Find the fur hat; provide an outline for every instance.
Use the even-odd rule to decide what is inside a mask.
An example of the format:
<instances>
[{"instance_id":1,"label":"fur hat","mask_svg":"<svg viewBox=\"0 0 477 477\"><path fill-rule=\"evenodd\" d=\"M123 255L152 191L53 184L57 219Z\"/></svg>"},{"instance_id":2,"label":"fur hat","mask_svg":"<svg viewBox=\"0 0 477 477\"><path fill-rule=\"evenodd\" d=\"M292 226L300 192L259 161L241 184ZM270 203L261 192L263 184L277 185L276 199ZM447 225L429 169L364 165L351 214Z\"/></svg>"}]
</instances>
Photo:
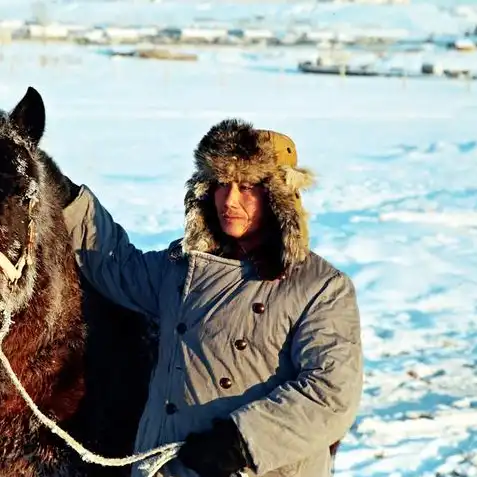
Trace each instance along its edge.
<instances>
[{"instance_id":1,"label":"fur hat","mask_svg":"<svg viewBox=\"0 0 477 477\"><path fill-rule=\"evenodd\" d=\"M225 253L226 239L221 231L211 190L216 183L245 182L254 184L260 183L267 189L270 209L276 220L279 246L276 258L279 262L279 268L284 271L304 261L309 251L306 213L302 206L299 190L312 184L314 180L313 174L308 170L297 167L297 156L294 142L288 137L277 132L256 129L249 123L235 119L227 119L212 127L199 143L194 153L196 170L186 184L187 190L185 201L185 233L182 243L182 252L187 253L193 250L218 254Z\"/></svg>"}]
</instances>

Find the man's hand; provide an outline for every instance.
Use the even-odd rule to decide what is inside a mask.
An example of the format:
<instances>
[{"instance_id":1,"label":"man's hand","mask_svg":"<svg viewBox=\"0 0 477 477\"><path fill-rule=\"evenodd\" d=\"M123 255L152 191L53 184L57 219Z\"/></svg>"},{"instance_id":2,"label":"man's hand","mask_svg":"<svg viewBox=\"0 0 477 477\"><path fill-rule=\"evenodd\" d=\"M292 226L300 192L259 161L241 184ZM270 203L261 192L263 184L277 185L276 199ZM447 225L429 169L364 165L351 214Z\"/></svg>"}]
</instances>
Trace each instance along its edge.
<instances>
[{"instance_id":1,"label":"man's hand","mask_svg":"<svg viewBox=\"0 0 477 477\"><path fill-rule=\"evenodd\" d=\"M240 433L231 419L215 419L213 422L213 429L203 432L189 434L179 452L178 457L182 463L196 472L202 477L229 477L238 472L250 464Z\"/></svg>"}]
</instances>

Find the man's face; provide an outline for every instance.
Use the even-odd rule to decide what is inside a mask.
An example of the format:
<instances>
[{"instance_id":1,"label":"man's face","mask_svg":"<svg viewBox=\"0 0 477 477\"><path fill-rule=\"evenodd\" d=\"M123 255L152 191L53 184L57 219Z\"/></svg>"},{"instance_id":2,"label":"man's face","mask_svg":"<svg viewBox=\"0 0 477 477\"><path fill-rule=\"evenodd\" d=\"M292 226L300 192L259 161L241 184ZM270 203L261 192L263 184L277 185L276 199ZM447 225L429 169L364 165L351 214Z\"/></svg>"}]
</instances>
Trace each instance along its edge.
<instances>
[{"instance_id":1,"label":"man's face","mask_svg":"<svg viewBox=\"0 0 477 477\"><path fill-rule=\"evenodd\" d=\"M214 195L216 209L222 230L225 234L236 239L244 238L256 232L260 229L265 215L266 203L266 194L264 188L260 185L254 185L243 183L232 182L227 184L221 184L217 185Z\"/></svg>"}]
</instances>

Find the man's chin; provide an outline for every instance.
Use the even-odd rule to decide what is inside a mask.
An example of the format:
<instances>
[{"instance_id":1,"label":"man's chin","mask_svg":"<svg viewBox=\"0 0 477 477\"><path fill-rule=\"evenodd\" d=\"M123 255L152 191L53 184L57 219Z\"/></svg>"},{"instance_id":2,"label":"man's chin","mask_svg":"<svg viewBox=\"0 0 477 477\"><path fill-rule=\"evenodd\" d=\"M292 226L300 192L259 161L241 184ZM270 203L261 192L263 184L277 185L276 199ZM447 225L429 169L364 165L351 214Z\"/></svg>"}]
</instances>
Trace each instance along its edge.
<instances>
[{"instance_id":1,"label":"man's chin","mask_svg":"<svg viewBox=\"0 0 477 477\"><path fill-rule=\"evenodd\" d=\"M229 237L234 239L238 239L242 238L245 234L243 228L235 227L223 227L222 229L225 235Z\"/></svg>"},{"instance_id":2,"label":"man's chin","mask_svg":"<svg viewBox=\"0 0 477 477\"><path fill-rule=\"evenodd\" d=\"M244 221L239 219L225 219L220 220L221 229L223 233L228 236L235 239L240 239L244 235L246 231L246 227L244 227Z\"/></svg>"}]
</instances>

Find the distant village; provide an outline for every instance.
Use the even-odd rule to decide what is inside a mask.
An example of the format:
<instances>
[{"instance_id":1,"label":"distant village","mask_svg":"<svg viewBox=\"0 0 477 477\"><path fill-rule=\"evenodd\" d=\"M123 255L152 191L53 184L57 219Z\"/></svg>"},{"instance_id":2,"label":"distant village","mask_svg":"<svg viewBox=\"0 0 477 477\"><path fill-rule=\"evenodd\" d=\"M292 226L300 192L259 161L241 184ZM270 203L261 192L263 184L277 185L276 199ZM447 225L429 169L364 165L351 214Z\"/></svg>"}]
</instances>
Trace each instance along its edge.
<instances>
[{"instance_id":1,"label":"distant village","mask_svg":"<svg viewBox=\"0 0 477 477\"><path fill-rule=\"evenodd\" d=\"M138 45L142 44L157 45L230 45L243 46L252 45L275 46L295 46L308 45L322 47L333 47L337 45L362 45L366 47L373 45L387 45L399 43L413 44L434 43L440 46L457 47L462 43L462 38L453 38L431 35L426 38L415 38L406 28L364 27L348 25L321 25L305 15L293 18L285 23L269 24L260 16L242 19L239 26L230 22L221 22L210 18L206 20L198 18L188 25L149 24L151 25L121 25L108 23L70 24L52 21L49 15L47 2L39 0L32 6L32 20L0 20L0 43L8 43L16 41L68 42L86 45ZM410 4L412 0L314 0L318 3L391 4ZM465 7L456 6L453 13L459 17L477 18L477 10L468 12ZM465 48L469 48L469 42L473 42L474 32L467 32ZM258 0L240 0L253 3Z\"/></svg>"},{"instance_id":2,"label":"distant village","mask_svg":"<svg viewBox=\"0 0 477 477\"><path fill-rule=\"evenodd\" d=\"M459 45L463 45L462 38L432 35L427 38L412 38L406 29L370 28L349 27L345 30L331 27L314 28L309 25L295 25L286 29L276 29L255 27L243 28L236 28L218 25L184 27L126 26L100 25L90 26L56 23L45 23L17 20L19 21L0 21L0 43L6 44L14 41L63 42L72 42L85 45L137 45L141 44L160 45L236 45L290 46L311 45L322 47L337 45L386 45L398 43L411 43L421 44L427 42L458 49ZM473 32L469 32L465 41L465 48L475 45ZM409 0L373 0L377 1L405 1Z\"/></svg>"},{"instance_id":3,"label":"distant village","mask_svg":"<svg viewBox=\"0 0 477 477\"><path fill-rule=\"evenodd\" d=\"M259 19L250 19L244 27L213 21L198 21L189 26L131 25L92 24L87 25L50 22L43 13L34 21L0 21L0 45L15 42L61 42L101 46L98 50L112 57L121 56L161 60L198 61L198 52L186 52L173 46L239 46L287 47L308 46L316 48L316 58L298 63L297 70L306 73L354 76L389 76L398 77L427 76L444 76L450 78L477 79L477 73L465 66L461 67L447 66L438 60L423 63L420 69L411 71L405 66L395 66L386 60L395 53L404 52L411 54L428 51L429 46L440 51L449 50L468 52L477 50L477 29L473 27L459 35L437 34L430 33L417 36L405 28L363 27L348 25L320 25L303 18L297 18L285 25L266 25ZM353 56L361 51L372 52L375 58L360 65L353 61ZM453 13L461 17L477 18L477 9L469 11L463 7L457 7ZM353 3L409 3L409 0L352 0ZM317 0L324 3L328 1L341 4L341 0Z\"/></svg>"}]
</instances>

